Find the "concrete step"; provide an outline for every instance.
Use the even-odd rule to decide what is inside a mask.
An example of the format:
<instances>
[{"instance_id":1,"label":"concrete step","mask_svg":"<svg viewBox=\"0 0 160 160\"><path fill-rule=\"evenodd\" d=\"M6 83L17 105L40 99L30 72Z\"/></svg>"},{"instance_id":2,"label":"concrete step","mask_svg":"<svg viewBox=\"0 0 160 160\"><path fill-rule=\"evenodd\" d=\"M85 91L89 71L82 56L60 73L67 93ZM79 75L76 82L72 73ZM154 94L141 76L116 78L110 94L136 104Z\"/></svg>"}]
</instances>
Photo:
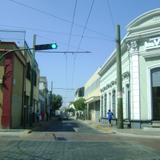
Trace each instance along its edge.
<instances>
[{"instance_id":1,"label":"concrete step","mask_svg":"<svg viewBox=\"0 0 160 160\"><path fill-rule=\"evenodd\" d=\"M160 132L160 128L158 127L159 128L149 127L143 127L144 132L145 131L149 131Z\"/></svg>"},{"instance_id":2,"label":"concrete step","mask_svg":"<svg viewBox=\"0 0 160 160\"><path fill-rule=\"evenodd\" d=\"M152 127L155 128L160 128L160 121L153 121L152 123Z\"/></svg>"}]
</instances>

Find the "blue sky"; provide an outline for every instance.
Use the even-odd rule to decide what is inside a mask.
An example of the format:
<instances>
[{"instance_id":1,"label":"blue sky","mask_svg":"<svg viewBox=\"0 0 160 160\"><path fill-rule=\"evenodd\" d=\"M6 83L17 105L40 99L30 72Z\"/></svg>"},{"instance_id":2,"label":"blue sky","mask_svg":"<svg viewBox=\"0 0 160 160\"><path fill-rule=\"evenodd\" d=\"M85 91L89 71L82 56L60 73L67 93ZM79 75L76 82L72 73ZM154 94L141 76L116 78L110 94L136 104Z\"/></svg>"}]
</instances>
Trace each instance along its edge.
<instances>
[{"instance_id":1,"label":"blue sky","mask_svg":"<svg viewBox=\"0 0 160 160\"><path fill-rule=\"evenodd\" d=\"M96 70L97 68L101 66L112 52L115 47L115 25L120 23L122 38L126 33L126 27L129 22L141 14L150 10L160 7L160 0L94 0L93 7L90 16L89 13L93 0L77 0L75 15L70 42L69 41L73 17L73 13L75 6L76 0L0 0L0 30L10 30L25 31L25 38L30 47L32 47L33 34L37 34L37 44L42 44L55 42L59 45L57 51L91 51L92 53L84 54L70 54L54 53L36 52L36 58L39 65L41 76L47 76L49 89L52 80L53 82L53 92L62 95L65 103L70 102L73 98L75 90L61 90L55 88L75 88L82 87L85 83ZM15 33L15 38L18 39L22 34ZM1 34L0 39L6 36L5 34ZM88 15L89 17L88 23L86 23Z\"/></svg>"}]
</instances>

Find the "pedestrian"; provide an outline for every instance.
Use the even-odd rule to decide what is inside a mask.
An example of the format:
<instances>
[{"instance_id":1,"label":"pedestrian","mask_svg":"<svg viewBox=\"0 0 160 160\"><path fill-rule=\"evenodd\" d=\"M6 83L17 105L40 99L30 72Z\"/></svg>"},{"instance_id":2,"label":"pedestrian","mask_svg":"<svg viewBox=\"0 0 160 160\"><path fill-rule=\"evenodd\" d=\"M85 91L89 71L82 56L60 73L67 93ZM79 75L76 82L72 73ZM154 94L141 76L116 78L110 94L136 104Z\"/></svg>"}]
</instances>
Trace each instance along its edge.
<instances>
[{"instance_id":1,"label":"pedestrian","mask_svg":"<svg viewBox=\"0 0 160 160\"><path fill-rule=\"evenodd\" d=\"M37 110L36 114L36 118L37 122L39 122L40 114L39 115L39 110Z\"/></svg>"},{"instance_id":2,"label":"pedestrian","mask_svg":"<svg viewBox=\"0 0 160 160\"><path fill-rule=\"evenodd\" d=\"M43 122L45 116L45 112L43 110L41 113L41 118Z\"/></svg>"},{"instance_id":3,"label":"pedestrian","mask_svg":"<svg viewBox=\"0 0 160 160\"><path fill-rule=\"evenodd\" d=\"M110 128L112 126L111 122L112 120L113 114L110 109L109 109L107 113L108 123Z\"/></svg>"},{"instance_id":4,"label":"pedestrian","mask_svg":"<svg viewBox=\"0 0 160 160\"><path fill-rule=\"evenodd\" d=\"M76 119L80 118L79 117L79 113L77 111L76 115Z\"/></svg>"},{"instance_id":5,"label":"pedestrian","mask_svg":"<svg viewBox=\"0 0 160 160\"><path fill-rule=\"evenodd\" d=\"M48 121L49 120L48 117L48 112L46 110L46 120Z\"/></svg>"}]
</instances>

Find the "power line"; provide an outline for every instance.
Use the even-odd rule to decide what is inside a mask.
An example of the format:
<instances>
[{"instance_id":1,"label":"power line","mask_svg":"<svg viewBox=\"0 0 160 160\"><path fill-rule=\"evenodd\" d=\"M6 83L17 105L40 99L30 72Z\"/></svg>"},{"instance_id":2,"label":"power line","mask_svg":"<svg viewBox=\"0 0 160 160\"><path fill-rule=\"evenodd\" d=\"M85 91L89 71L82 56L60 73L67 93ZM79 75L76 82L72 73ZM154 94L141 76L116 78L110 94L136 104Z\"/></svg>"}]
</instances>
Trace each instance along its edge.
<instances>
[{"instance_id":1,"label":"power line","mask_svg":"<svg viewBox=\"0 0 160 160\"><path fill-rule=\"evenodd\" d=\"M71 27L69 35L69 37L67 49L68 50L70 46L71 36L72 38L72 33L74 22L76 10L77 4L77 0L75 0L75 4L73 14Z\"/></svg>"},{"instance_id":2,"label":"power line","mask_svg":"<svg viewBox=\"0 0 160 160\"><path fill-rule=\"evenodd\" d=\"M83 28L83 32L82 33L81 38L78 45L77 50L77 52L80 48L81 43L84 36L85 31L87 27L88 22L93 8L94 2L94 0L93 0L91 5L87 19ZM73 58L73 65L72 78L72 85L73 87L74 79L75 70L76 68L75 69L76 63L76 54Z\"/></svg>"},{"instance_id":3,"label":"power line","mask_svg":"<svg viewBox=\"0 0 160 160\"><path fill-rule=\"evenodd\" d=\"M68 55L65 53L64 52L65 58L65 82L66 82L65 86L67 89L68 85L68 76L67 78L68 70ZM65 96L67 97L67 92L65 92Z\"/></svg>"},{"instance_id":4,"label":"power line","mask_svg":"<svg viewBox=\"0 0 160 160\"><path fill-rule=\"evenodd\" d=\"M79 42L77 49L77 52L80 48L80 47L84 34L87 27L88 22L93 8L94 2L94 0L93 0L91 5L87 19L83 28L83 30L80 41Z\"/></svg>"},{"instance_id":5,"label":"power line","mask_svg":"<svg viewBox=\"0 0 160 160\"><path fill-rule=\"evenodd\" d=\"M68 50L70 46L70 42L71 40L73 27L75 18L76 10L77 4L77 0L75 0L75 4L73 14L71 27L70 32L68 44L67 50ZM73 83L73 70L72 72L72 79L71 83ZM74 71L74 68L72 68L73 69ZM71 86L73 86L72 84ZM73 55L73 54L72 53L72 55ZM74 66L73 65L73 67L74 67Z\"/></svg>"},{"instance_id":6,"label":"power line","mask_svg":"<svg viewBox=\"0 0 160 160\"><path fill-rule=\"evenodd\" d=\"M38 51L38 52L47 53L56 53L69 54L81 54L86 53L84 54L88 53L92 53L89 51L40 51L42 50Z\"/></svg>"},{"instance_id":7,"label":"power line","mask_svg":"<svg viewBox=\"0 0 160 160\"><path fill-rule=\"evenodd\" d=\"M108 9L109 11L110 16L111 20L111 22L114 29L115 27L115 25L113 16L110 4L109 0L106 0Z\"/></svg>"},{"instance_id":8,"label":"power line","mask_svg":"<svg viewBox=\"0 0 160 160\"><path fill-rule=\"evenodd\" d=\"M66 90L73 91L77 89L72 88L54 88L52 89L61 90Z\"/></svg>"},{"instance_id":9,"label":"power line","mask_svg":"<svg viewBox=\"0 0 160 160\"><path fill-rule=\"evenodd\" d=\"M45 11L31 6L20 2L18 2L15 0L7 0L10 1L18 5L20 5L27 8L34 10L40 13L51 17L67 23L73 23L71 21L64 18L62 18L60 17ZM90 31L105 37L108 37L113 38L113 37L103 34L105 33L101 33L99 32L94 30L87 27L86 29ZM76 23L74 24L78 27L84 28L84 26Z\"/></svg>"},{"instance_id":10,"label":"power line","mask_svg":"<svg viewBox=\"0 0 160 160\"><path fill-rule=\"evenodd\" d=\"M73 54L73 66L72 75L72 79L71 83L72 85L70 86L74 87L74 78L76 66L76 54Z\"/></svg>"},{"instance_id":11,"label":"power line","mask_svg":"<svg viewBox=\"0 0 160 160\"><path fill-rule=\"evenodd\" d=\"M31 6L27 4L22 3L15 0L8 0L14 3L22 6L36 11L40 13L44 14L48 16L50 16L54 18L65 22L70 23L70 21L66 19L62 18L50 13L45 11Z\"/></svg>"},{"instance_id":12,"label":"power line","mask_svg":"<svg viewBox=\"0 0 160 160\"><path fill-rule=\"evenodd\" d=\"M69 33L54 31L50 30L46 30L38 28L24 27L20 26L8 25L4 25L0 24L1 27L15 28L20 29L26 30L27 28L27 30L36 31L47 33L52 33L56 34L67 35L65 36L69 35ZM114 39L106 37L101 38L103 37L88 36L84 36L84 38L91 39L100 40L112 42L113 41L114 43ZM72 34L72 37L81 37L81 35L79 34ZM66 43L65 45L67 45Z\"/></svg>"}]
</instances>

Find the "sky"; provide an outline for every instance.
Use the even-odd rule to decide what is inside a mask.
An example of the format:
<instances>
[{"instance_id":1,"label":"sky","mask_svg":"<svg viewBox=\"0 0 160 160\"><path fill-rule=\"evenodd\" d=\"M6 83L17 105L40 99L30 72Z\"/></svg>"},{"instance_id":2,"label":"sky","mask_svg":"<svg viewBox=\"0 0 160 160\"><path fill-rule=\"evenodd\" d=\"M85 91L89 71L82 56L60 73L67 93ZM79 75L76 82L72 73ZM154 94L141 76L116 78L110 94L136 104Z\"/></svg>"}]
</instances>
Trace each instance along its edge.
<instances>
[{"instance_id":1,"label":"sky","mask_svg":"<svg viewBox=\"0 0 160 160\"><path fill-rule=\"evenodd\" d=\"M36 57L39 67L41 76L46 76L48 80L48 88L51 89L51 82L53 82L53 93L62 95L63 99L65 105L74 100L75 89L83 86L98 68L102 66L115 48L115 27L118 23L121 27L121 37L123 38L126 33L126 28L129 23L138 16L146 12L160 7L160 0L0 0L0 40L13 39L20 43L25 38L30 48L32 47L33 39L33 35L36 34L36 44L44 44L56 42L59 48L53 51L63 52L67 51L67 54L62 53L36 52ZM81 51L84 53L77 53L77 51ZM86 51L90 51L92 53L86 53ZM13 32L7 32L9 31L15 31ZM71 50L74 54L70 52Z\"/></svg>"}]
</instances>

